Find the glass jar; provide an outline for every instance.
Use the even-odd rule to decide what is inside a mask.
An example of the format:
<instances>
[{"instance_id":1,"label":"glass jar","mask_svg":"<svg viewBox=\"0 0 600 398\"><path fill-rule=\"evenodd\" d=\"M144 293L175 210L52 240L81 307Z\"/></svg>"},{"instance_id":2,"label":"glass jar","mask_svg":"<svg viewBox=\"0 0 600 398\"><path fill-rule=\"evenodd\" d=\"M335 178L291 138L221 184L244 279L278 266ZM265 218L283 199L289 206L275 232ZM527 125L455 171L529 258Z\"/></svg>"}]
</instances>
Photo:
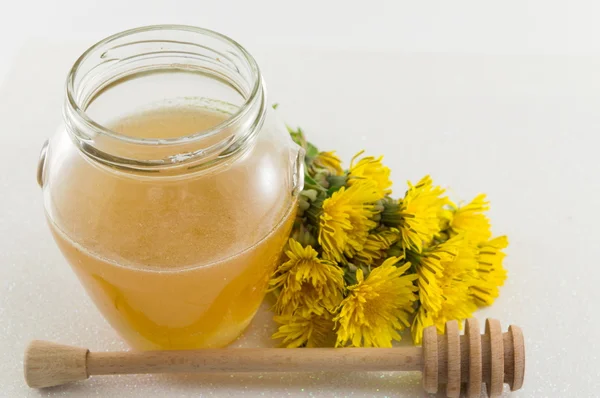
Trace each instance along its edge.
<instances>
[{"instance_id":1,"label":"glass jar","mask_svg":"<svg viewBox=\"0 0 600 398\"><path fill-rule=\"evenodd\" d=\"M188 26L149 26L116 34L94 45L79 58L68 75L64 108L64 124L43 149L37 177L43 189L45 212L55 240L101 313L134 349L184 349L225 346L240 335L258 309L293 222L296 199L302 184L303 151L290 138L284 125L276 119L266 100L264 83L254 58L236 42L215 32ZM197 121L199 113L213 118L202 128L173 136L145 134L149 126L178 132L184 120ZM142 120L131 115L156 115L156 111L169 119L145 118L141 134L125 134L117 128L117 121Z\"/></svg>"}]
</instances>

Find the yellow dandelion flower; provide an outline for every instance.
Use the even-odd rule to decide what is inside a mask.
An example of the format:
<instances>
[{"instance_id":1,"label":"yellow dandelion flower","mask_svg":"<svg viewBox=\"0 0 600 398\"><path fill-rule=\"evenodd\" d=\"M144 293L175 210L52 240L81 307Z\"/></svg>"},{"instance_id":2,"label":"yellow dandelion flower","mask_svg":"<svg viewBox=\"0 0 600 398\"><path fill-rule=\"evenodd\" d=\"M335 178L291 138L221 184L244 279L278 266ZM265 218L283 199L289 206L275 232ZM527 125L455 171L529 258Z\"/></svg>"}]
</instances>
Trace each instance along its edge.
<instances>
[{"instance_id":1,"label":"yellow dandelion flower","mask_svg":"<svg viewBox=\"0 0 600 398\"><path fill-rule=\"evenodd\" d=\"M453 261L444 265L444 271L438 281L443 297L441 308L440 310L432 314L433 322L440 333L443 333L446 322L450 320L457 320L461 321L470 317L477 308L471 294L470 288L476 276L477 263L476 256L476 247L472 246L467 239L462 239L462 242L458 242L458 251L457 255Z\"/></svg>"},{"instance_id":2,"label":"yellow dandelion flower","mask_svg":"<svg viewBox=\"0 0 600 398\"><path fill-rule=\"evenodd\" d=\"M410 316L413 311L413 303L417 298L415 294L416 288L413 283L417 276L413 274L408 275L404 273L410 268L410 262L398 267L394 265L400 260L395 257L390 257L379 267L372 270L365 280L362 270L358 269L356 274L357 284L349 287L349 295L342 301L339 314L333 320L339 324L336 346L344 346L348 344L352 346L377 347L391 347L392 340L400 340L399 331L410 325L409 320Z\"/></svg>"},{"instance_id":3,"label":"yellow dandelion flower","mask_svg":"<svg viewBox=\"0 0 600 398\"><path fill-rule=\"evenodd\" d=\"M289 249L286 253L288 261L280 265L270 282L271 290L280 290L275 305L275 309L278 314L294 314L298 313L304 316L313 313L320 315L337 307L342 299L344 283L343 278L343 270L333 263L318 258L318 253L310 246L304 247L293 239L289 239Z\"/></svg>"},{"instance_id":4,"label":"yellow dandelion flower","mask_svg":"<svg viewBox=\"0 0 600 398\"><path fill-rule=\"evenodd\" d=\"M361 151L353 157L349 171L348 185L350 186L362 180L367 179L377 182L378 192L381 198L392 193L391 187L393 182L390 179L390 169L382 164L383 157L375 158L370 156L360 159L356 164L354 163L357 158L365 152Z\"/></svg>"},{"instance_id":5,"label":"yellow dandelion flower","mask_svg":"<svg viewBox=\"0 0 600 398\"><path fill-rule=\"evenodd\" d=\"M356 252L361 251L371 229L375 228L378 224L371 219L376 213L374 203L378 200L377 185L372 181L365 181L347 188L343 187L323 202L319 229L318 240L324 251L324 257L340 263L344 254L351 258Z\"/></svg>"},{"instance_id":6,"label":"yellow dandelion flower","mask_svg":"<svg viewBox=\"0 0 600 398\"><path fill-rule=\"evenodd\" d=\"M335 153L335 151L330 151L328 152L319 152L317 156L313 160L313 165L327 170L333 175L343 175L343 170L341 166L341 160Z\"/></svg>"},{"instance_id":7,"label":"yellow dandelion flower","mask_svg":"<svg viewBox=\"0 0 600 398\"><path fill-rule=\"evenodd\" d=\"M440 285L440 281L444 271L444 267L453 262L458 254L457 242L458 238L453 238L427 251L416 261L417 285L419 289L419 298L422 308L430 313L436 313L442 309L442 290ZM413 260L410 256L408 260Z\"/></svg>"},{"instance_id":8,"label":"yellow dandelion flower","mask_svg":"<svg viewBox=\"0 0 600 398\"><path fill-rule=\"evenodd\" d=\"M491 305L499 294L499 287L503 285L507 275L507 273L502 264L505 254L501 251L508 246L508 240L506 236L502 236L483 243L478 246L477 271L477 276L470 289L476 304L480 306Z\"/></svg>"},{"instance_id":9,"label":"yellow dandelion flower","mask_svg":"<svg viewBox=\"0 0 600 398\"><path fill-rule=\"evenodd\" d=\"M310 348L324 346L334 329L334 324L329 313L325 313L322 315L311 314L301 315L284 315L274 316L274 320L281 325L271 338L275 339L283 339L282 345L287 348L291 348L306 347Z\"/></svg>"},{"instance_id":10,"label":"yellow dandelion flower","mask_svg":"<svg viewBox=\"0 0 600 398\"><path fill-rule=\"evenodd\" d=\"M462 207L453 206L454 210L450 226L451 230L455 234L462 232L468 234L469 239L479 242L487 241L491 237L490 222L484 213L489 210L489 203L486 199L486 194L481 194L476 197L468 204Z\"/></svg>"},{"instance_id":11,"label":"yellow dandelion flower","mask_svg":"<svg viewBox=\"0 0 600 398\"><path fill-rule=\"evenodd\" d=\"M382 230L370 233L365 242L362 251L356 253L355 258L358 263L367 266L374 267L380 265L380 263L386 255L389 248L399 240L399 230L392 228L387 228Z\"/></svg>"},{"instance_id":12,"label":"yellow dandelion flower","mask_svg":"<svg viewBox=\"0 0 600 398\"><path fill-rule=\"evenodd\" d=\"M447 197L440 197L445 191L437 186L433 186L431 178L427 175L418 184L414 186L409 182L409 188L404 198L399 203L399 214L401 218L399 226L403 243L405 247L421 252L424 244L429 244L435 235L440 232L440 220L439 216L443 208L448 202Z\"/></svg>"},{"instance_id":13,"label":"yellow dandelion flower","mask_svg":"<svg viewBox=\"0 0 600 398\"><path fill-rule=\"evenodd\" d=\"M417 266L419 293L421 304L412 326L413 341L417 344L421 343L423 328L433 325L442 333L446 322L450 320L462 320L470 317L477 308L472 298L470 288L476 275L477 264L476 255L476 247L461 234L437 246L422 258L421 263ZM425 283L422 276L426 269L429 283Z\"/></svg>"}]
</instances>

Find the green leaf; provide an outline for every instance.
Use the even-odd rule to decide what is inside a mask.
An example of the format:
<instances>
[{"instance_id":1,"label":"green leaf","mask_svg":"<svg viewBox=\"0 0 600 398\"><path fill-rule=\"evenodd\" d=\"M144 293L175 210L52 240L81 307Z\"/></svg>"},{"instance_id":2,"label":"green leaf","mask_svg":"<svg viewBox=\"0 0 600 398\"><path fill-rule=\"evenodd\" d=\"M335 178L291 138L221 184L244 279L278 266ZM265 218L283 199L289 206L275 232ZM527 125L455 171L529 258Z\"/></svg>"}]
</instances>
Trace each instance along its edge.
<instances>
[{"instance_id":1,"label":"green leaf","mask_svg":"<svg viewBox=\"0 0 600 398\"><path fill-rule=\"evenodd\" d=\"M316 157L319 153L319 152L318 148L311 143L307 141L306 144L306 155L308 158L312 158Z\"/></svg>"},{"instance_id":2,"label":"green leaf","mask_svg":"<svg viewBox=\"0 0 600 398\"><path fill-rule=\"evenodd\" d=\"M317 147L311 143L307 141L305 136L303 130L299 127L295 130L289 126L286 126L288 131L295 143L304 148L306 152L305 156L309 164L311 160L318 155L319 151Z\"/></svg>"},{"instance_id":3,"label":"green leaf","mask_svg":"<svg viewBox=\"0 0 600 398\"><path fill-rule=\"evenodd\" d=\"M292 129L289 125L285 125L288 131L294 142L303 148L306 148L306 140L302 131L300 127L296 130Z\"/></svg>"}]
</instances>

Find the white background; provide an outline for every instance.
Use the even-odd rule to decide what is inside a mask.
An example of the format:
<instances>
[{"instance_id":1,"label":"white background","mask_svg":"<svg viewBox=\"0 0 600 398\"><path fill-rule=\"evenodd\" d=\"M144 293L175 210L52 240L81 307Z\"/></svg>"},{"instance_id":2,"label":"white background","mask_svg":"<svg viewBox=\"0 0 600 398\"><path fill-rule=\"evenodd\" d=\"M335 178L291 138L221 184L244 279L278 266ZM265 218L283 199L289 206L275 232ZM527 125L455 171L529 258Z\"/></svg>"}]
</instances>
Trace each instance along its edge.
<instances>
[{"instance_id":1,"label":"white background","mask_svg":"<svg viewBox=\"0 0 600 398\"><path fill-rule=\"evenodd\" d=\"M291 124L301 124L316 144L325 149L336 149L347 159L360 148L383 156L392 169L397 195L403 192L406 179L415 180L429 172L440 185L449 186L454 199L469 199L479 191L488 193L493 207L491 214L495 232L508 234L511 244L506 262L510 277L494 307L476 313L481 320L489 316L524 327L527 344L527 370L524 388L511 397L590 397L600 395L599 342L600 264L598 135L600 131L600 4L593 2L509 1L382 2L284 1L106 1L2 2L0 17L0 397L34 396L227 396L420 396L419 374L343 374L336 372L302 374L183 376L131 376L100 378L42 392L27 389L21 377L22 352L29 339L42 338L104 351L126 348L91 304L53 242L44 222L40 192L34 180L38 149L60 122L63 80L71 63L92 43L119 30L152 23L187 23L214 29L237 39L256 56L267 80L271 101L281 103L281 115ZM268 346L272 325L264 308L237 346Z\"/></svg>"}]
</instances>

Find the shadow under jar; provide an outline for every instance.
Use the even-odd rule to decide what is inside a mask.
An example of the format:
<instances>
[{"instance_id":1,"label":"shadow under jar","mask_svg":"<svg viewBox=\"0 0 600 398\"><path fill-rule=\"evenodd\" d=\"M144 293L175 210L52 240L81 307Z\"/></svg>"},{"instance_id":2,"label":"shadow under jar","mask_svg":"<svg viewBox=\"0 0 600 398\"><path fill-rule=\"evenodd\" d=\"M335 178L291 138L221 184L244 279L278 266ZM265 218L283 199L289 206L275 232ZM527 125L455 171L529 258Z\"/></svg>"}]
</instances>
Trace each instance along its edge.
<instances>
[{"instance_id":1,"label":"shadow under jar","mask_svg":"<svg viewBox=\"0 0 600 398\"><path fill-rule=\"evenodd\" d=\"M119 33L98 43L85 52L74 65L67 80L63 125L43 149L37 178L43 189L46 216L56 242L101 312L126 341L135 349L186 349L224 346L234 340L247 327L259 306L294 220L296 199L302 184L303 151L291 140L284 125L276 120L266 102L264 85L256 62L239 44L224 36L207 30L185 26L151 26Z\"/></svg>"}]
</instances>

